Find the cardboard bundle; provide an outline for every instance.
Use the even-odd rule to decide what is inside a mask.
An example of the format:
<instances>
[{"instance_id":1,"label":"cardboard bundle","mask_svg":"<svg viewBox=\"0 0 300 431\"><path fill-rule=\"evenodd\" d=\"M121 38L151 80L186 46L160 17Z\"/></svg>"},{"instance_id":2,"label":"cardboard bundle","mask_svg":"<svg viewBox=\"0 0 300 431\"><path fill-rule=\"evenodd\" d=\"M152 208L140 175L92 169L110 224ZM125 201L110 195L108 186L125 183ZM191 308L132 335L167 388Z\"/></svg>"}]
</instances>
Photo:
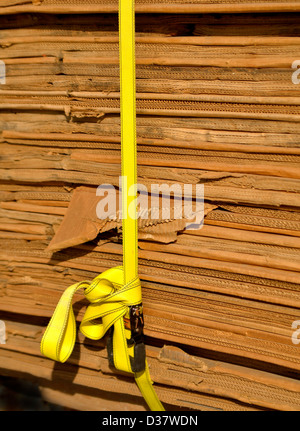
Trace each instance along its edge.
<instances>
[{"instance_id":1,"label":"cardboard bundle","mask_svg":"<svg viewBox=\"0 0 300 431\"><path fill-rule=\"evenodd\" d=\"M171 214L139 219L139 274L142 282L147 356L155 389L167 410L300 410L299 360L300 254L300 124L298 56L300 41L298 2L265 1L261 2L137 2L136 33L138 182L146 187L178 186L171 200ZM95 341L85 339L79 332L74 353L66 364L58 364L41 356L39 347L42 335L64 289L77 281L91 280L104 270L122 264L122 224L116 207L112 217L99 217L96 207L99 203L98 186L108 184L116 189L119 203L121 164L117 2L75 2L6 0L0 6L0 60L5 66L5 81L0 84L0 128L1 134L0 185L0 320L5 323L5 335L0 348L0 374L38 381L44 399L77 410L145 410L146 406L132 378L109 368L105 340ZM176 192L190 184L190 199L196 198L197 186L204 187L203 228L186 230L187 218L175 218ZM77 322L81 320L87 304L80 293L75 295L74 306ZM164 207L164 197L160 195L159 208Z\"/></svg>"},{"instance_id":2,"label":"cardboard bundle","mask_svg":"<svg viewBox=\"0 0 300 431\"><path fill-rule=\"evenodd\" d=\"M300 10L299 3L295 0L257 0L254 2L250 0L233 0L229 3L224 0L159 0L136 0L136 11L140 13L147 13L151 12L158 13L227 13L231 12L235 13L246 12L294 12ZM5 14L35 12L42 13L83 13L116 12L118 9L118 0L89 0L87 3L82 0L70 0L66 1L60 0L2 0L1 5L1 13Z\"/></svg>"}]
</instances>

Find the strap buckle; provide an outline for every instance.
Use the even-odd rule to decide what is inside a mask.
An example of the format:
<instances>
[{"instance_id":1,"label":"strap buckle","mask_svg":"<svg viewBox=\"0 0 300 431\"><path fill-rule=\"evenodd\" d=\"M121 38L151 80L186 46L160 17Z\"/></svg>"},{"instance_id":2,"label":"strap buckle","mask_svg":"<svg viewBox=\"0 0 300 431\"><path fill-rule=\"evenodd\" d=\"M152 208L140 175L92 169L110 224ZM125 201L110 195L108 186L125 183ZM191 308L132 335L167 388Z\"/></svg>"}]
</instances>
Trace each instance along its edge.
<instances>
[{"instance_id":1,"label":"strap buckle","mask_svg":"<svg viewBox=\"0 0 300 431\"><path fill-rule=\"evenodd\" d=\"M131 337L127 342L127 343L129 347L135 344L139 344L139 343L143 342L143 333L144 323L143 312L143 308L142 304L140 304L129 307L129 319L125 317L124 318L124 322L125 328L130 330L131 332Z\"/></svg>"},{"instance_id":2,"label":"strap buckle","mask_svg":"<svg viewBox=\"0 0 300 431\"><path fill-rule=\"evenodd\" d=\"M131 368L134 373L141 372L145 370L146 357L144 339L144 335L143 330L144 326L143 307L141 302L140 304L129 307L129 318L124 317L124 322L125 328L131 330L131 338L127 339L127 343L128 347L134 347L134 357L130 356Z\"/></svg>"},{"instance_id":3,"label":"strap buckle","mask_svg":"<svg viewBox=\"0 0 300 431\"><path fill-rule=\"evenodd\" d=\"M130 362L131 368L133 373L137 373L144 372L146 368L146 353L144 341L144 335L143 330L144 326L143 307L141 302L140 304L129 307L129 313L125 316L123 318L125 329L131 330L131 338L127 340L127 344L128 348L133 348L133 356L129 355ZM111 366L114 366L113 353L113 334L114 330L113 325L110 330L109 336L107 342L108 359Z\"/></svg>"}]
</instances>

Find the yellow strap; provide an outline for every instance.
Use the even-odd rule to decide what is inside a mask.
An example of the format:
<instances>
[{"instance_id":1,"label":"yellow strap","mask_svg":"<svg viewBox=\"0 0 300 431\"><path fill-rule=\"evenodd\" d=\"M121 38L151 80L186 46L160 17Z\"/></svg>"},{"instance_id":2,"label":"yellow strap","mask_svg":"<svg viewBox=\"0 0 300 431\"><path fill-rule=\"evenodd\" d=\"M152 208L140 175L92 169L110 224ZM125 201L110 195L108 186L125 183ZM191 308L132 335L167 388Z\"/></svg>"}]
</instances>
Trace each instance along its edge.
<instances>
[{"instance_id":1,"label":"yellow strap","mask_svg":"<svg viewBox=\"0 0 300 431\"><path fill-rule=\"evenodd\" d=\"M141 292L139 279L129 285L123 287L123 271L122 267L116 267L106 271L94 279L91 283L87 281L80 282L73 285L66 289L59 302L44 334L41 344L41 352L46 356L52 359L60 362L64 362L68 359L72 352L74 347L76 336L76 324L72 306L72 301L74 294L83 287L85 296L90 303L81 322L80 329L85 336L91 339L97 340L102 338L110 327L115 324L114 337L114 342L117 346L117 359L118 369L128 372L132 372L129 364L128 366L128 348L123 344L127 344L124 330L124 326L120 325L118 321L123 318L129 306L141 303ZM94 321L101 318L101 323Z\"/></svg>"},{"instance_id":2,"label":"yellow strap","mask_svg":"<svg viewBox=\"0 0 300 431\"><path fill-rule=\"evenodd\" d=\"M136 115L135 63L135 19L134 0L120 0L119 7L120 72L120 92L121 114L121 142L122 176L122 186L123 246L124 283L126 284L136 277L138 273L138 255L137 251L138 247L138 226L136 218L136 209L134 206L137 193L136 187L137 181Z\"/></svg>"},{"instance_id":3,"label":"yellow strap","mask_svg":"<svg viewBox=\"0 0 300 431\"><path fill-rule=\"evenodd\" d=\"M127 285L123 285L124 272L122 267L114 267L97 276L92 282L84 281L75 284L66 289L59 302L43 336L41 343L41 351L43 355L59 362L65 362L72 353L76 338L76 323L72 306L72 301L74 294L83 287L85 296L90 303L81 322L80 329L85 336L93 340L101 339L110 327L114 326L113 337L113 343L114 365L118 370L134 374L136 382L151 411L165 411L154 390L150 377L147 361L145 371L137 373L133 373L130 358L134 352L128 346L123 317L128 313L128 307L141 303L141 289L140 280L137 278ZM102 319L100 323L95 319Z\"/></svg>"},{"instance_id":4,"label":"yellow strap","mask_svg":"<svg viewBox=\"0 0 300 431\"><path fill-rule=\"evenodd\" d=\"M95 278L92 282L84 281L75 284L66 289L59 302L45 332L41 342L41 350L42 354L56 361L65 362L73 352L76 336L76 323L72 307L72 299L76 291L83 288L85 296L90 303L81 322L80 329L85 336L93 340L101 339L109 329L113 328L112 339L113 364L119 370L134 374L135 380L145 400L152 411L165 411L153 388L148 365L145 359L143 365L143 371L137 372L132 370L132 359L135 359L135 349L131 342L132 336L132 330L124 327L124 318L130 321L130 308L141 304L142 300L141 285L138 276L138 229L135 204L137 192L136 129L135 60L135 13L133 0L120 0L119 15L120 51L121 114L122 186L123 236L123 266L109 269Z\"/></svg>"}]
</instances>

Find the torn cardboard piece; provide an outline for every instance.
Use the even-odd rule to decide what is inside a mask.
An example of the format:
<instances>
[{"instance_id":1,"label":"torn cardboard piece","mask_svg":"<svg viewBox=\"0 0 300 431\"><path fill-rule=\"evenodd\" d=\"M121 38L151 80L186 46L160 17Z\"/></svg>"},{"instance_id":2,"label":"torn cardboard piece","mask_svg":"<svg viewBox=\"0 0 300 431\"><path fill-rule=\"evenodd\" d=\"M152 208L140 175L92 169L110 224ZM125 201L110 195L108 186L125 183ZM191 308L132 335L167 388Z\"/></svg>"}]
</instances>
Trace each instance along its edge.
<instances>
[{"instance_id":1,"label":"torn cardboard piece","mask_svg":"<svg viewBox=\"0 0 300 431\"><path fill-rule=\"evenodd\" d=\"M67 211L61 224L52 240L47 248L47 251L55 252L70 247L76 246L95 239L101 233L107 232L116 229L121 233L122 225L120 195L119 191L115 189L116 195L115 204L110 209L104 202L107 196L97 196L97 188L93 187L79 186L74 192ZM164 243L168 243L176 241L177 233L185 229L187 222L192 221L184 216L180 219L176 218L182 206L182 202L175 199L171 199L159 196L158 207L154 207L149 204L150 197L148 197L148 208L147 203L143 198L140 202L139 209L138 227L139 231L139 239L156 241ZM204 216L217 207L214 205L204 203ZM170 208L170 213L168 218L164 218L164 210L168 204Z\"/></svg>"}]
</instances>

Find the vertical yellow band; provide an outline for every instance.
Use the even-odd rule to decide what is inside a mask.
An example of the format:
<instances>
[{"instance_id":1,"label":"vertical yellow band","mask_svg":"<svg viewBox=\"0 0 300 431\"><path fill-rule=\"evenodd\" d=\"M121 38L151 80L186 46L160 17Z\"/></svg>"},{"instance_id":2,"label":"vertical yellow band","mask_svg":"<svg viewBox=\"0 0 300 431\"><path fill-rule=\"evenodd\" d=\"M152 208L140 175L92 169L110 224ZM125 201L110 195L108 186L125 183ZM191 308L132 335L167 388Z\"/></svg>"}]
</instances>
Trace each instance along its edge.
<instances>
[{"instance_id":1,"label":"vertical yellow band","mask_svg":"<svg viewBox=\"0 0 300 431\"><path fill-rule=\"evenodd\" d=\"M123 252L124 284L128 283L138 276L138 272L138 235L137 219L129 213L136 201L137 165L136 132L136 86L135 82L136 78L135 67L135 13L133 0L120 0L119 7L119 32L120 54L120 86L121 120L121 144L122 166L122 200L123 222Z\"/></svg>"}]
</instances>

